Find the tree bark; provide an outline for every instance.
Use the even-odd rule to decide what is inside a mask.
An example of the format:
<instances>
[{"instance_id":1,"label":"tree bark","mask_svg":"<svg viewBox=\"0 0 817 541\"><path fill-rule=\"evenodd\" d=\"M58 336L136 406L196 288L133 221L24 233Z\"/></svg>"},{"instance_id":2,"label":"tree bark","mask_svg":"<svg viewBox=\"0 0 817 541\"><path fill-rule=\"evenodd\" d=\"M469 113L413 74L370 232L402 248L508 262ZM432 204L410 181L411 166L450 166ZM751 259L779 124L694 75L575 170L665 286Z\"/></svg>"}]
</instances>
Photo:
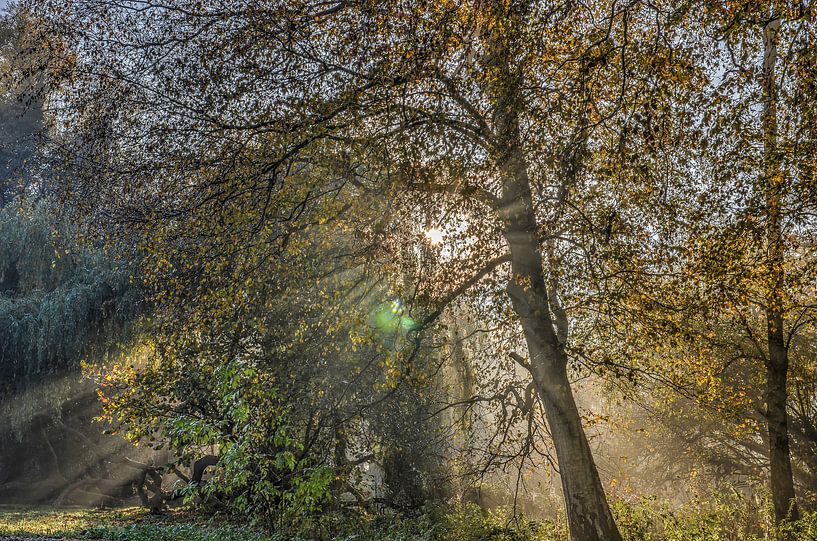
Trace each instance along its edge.
<instances>
[{"instance_id":1,"label":"tree bark","mask_svg":"<svg viewBox=\"0 0 817 541\"><path fill-rule=\"evenodd\" d=\"M787 402L788 397L787 382L789 360L784 331L784 251L782 221L783 187L784 181L777 149L777 92L775 70L777 55L777 36L782 21L778 17L768 22L763 29L764 54L763 63L763 84L764 102L762 115L765 170L763 175L766 207L767 274L768 286L766 297L766 309L768 356L766 363L766 416L769 439L770 461L770 484L776 522L800 518L795 496L789 441Z\"/></svg>"}]
</instances>

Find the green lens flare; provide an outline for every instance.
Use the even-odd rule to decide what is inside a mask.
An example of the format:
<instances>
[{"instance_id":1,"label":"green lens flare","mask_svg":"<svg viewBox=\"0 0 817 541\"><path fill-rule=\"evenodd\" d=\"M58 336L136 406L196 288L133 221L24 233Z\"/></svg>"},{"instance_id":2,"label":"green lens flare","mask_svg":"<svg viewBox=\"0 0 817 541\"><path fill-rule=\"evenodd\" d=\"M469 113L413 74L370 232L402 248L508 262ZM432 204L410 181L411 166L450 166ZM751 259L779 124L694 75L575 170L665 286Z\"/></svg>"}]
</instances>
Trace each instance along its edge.
<instances>
[{"instance_id":1,"label":"green lens flare","mask_svg":"<svg viewBox=\"0 0 817 541\"><path fill-rule=\"evenodd\" d=\"M400 331L407 332L415 328L416 324L414 320L405 314L405 307L399 298L391 301L380 304L371 312L370 318L372 325L382 332L389 334L394 334Z\"/></svg>"}]
</instances>

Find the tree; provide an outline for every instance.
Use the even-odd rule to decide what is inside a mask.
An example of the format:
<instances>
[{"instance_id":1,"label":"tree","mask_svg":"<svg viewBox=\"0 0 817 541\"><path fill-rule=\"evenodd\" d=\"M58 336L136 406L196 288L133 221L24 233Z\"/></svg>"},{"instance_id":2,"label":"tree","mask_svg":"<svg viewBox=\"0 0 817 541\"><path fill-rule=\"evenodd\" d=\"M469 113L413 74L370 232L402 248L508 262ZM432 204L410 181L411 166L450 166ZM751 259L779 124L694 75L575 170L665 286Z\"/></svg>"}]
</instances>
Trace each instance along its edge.
<instances>
[{"instance_id":1,"label":"tree","mask_svg":"<svg viewBox=\"0 0 817 541\"><path fill-rule=\"evenodd\" d=\"M96 367L93 371L99 383L106 417L132 441L172 452L159 474L181 471L184 464L211 458L212 476L204 483L188 475L188 493L256 517L275 528L324 527L319 512L332 508L384 505L407 511L418 508L432 492L445 490L443 470L430 458L442 453L439 419L430 414L439 395L439 382L428 376L435 370L436 352L405 338L412 324L407 307L394 297L377 265L367 269L341 230L324 228L319 219L331 207L306 205L298 221L299 233L290 235L284 246L275 242L279 232L275 226L256 232L256 245L240 244L225 246L220 235L204 236L206 229L198 229L199 244L194 248L214 257L189 258L176 239L146 237L146 275L159 305L146 344L114 367ZM230 212L216 229L236 230L259 219L256 214ZM268 207L271 216L277 216L277 205ZM274 258L270 253L270 244L278 247ZM164 494L165 501L179 495Z\"/></svg>"},{"instance_id":2,"label":"tree","mask_svg":"<svg viewBox=\"0 0 817 541\"><path fill-rule=\"evenodd\" d=\"M57 83L58 105L69 130L88 131L78 140L96 143L72 150L90 168L79 190L123 222L195 237L198 231L212 231L204 220L229 216L239 200L254 210L258 226L221 231L223 243L254 243L257 231L273 223L269 210L287 208L288 191L299 186L298 172L317 163L332 164L323 182L299 193L305 205L343 192L366 203L371 196L394 197L394 211L366 220L331 212L325 219L342 221L373 245L391 248L403 238L417 244L418 227L394 225L401 216L441 225L455 241L442 267L464 278L436 283L426 294L434 307L415 331L430 327L445 307L485 280L508 292L507 299L494 295L496 311L511 310L516 335L523 338L527 356L510 352L531 378L550 427L560 465L567 511L573 539L619 539L571 390L568 370L580 359L577 328L592 336L594 325L567 327L606 303L609 283L621 284L623 277L597 272L604 261L594 255L612 240L623 261L632 224L620 218L628 198L653 186L634 175L618 175L629 166L618 149L662 138L656 113L662 106L662 89L683 84L690 76L676 22L684 19L684 10L660 10L651 4L598 2L587 6L542 2L466 4L343 2L329 4L266 2L249 8L228 2L134 6L45 3L35 11L52 55L51 71L67 75ZM296 202L283 224L296 228L301 205ZM618 129L619 121L638 129ZM274 242L291 237L284 231Z\"/></svg>"},{"instance_id":3,"label":"tree","mask_svg":"<svg viewBox=\"0 0 817 541\"><path fill-rule=\"evenodd\" d=\"M712 30L692 45L700 50L701 63L712 75L708 83L689 98L700 106L700 115L687 131L691 158L686 166L687 174L670 181L687 189L673 241L656 250L676 256L667 259L647 286L661 293L634 303L662 315L653 321L650 316L635 325L657 340L654 346L664 355L677 356L689 368L686 381L700 378L708 383L695 389L710 403L731 403L733 389L747 394L761 415L748 414L749 421L766 424L770 483L777 521L798 518L789 440L789 392L794 386L789 378L792 351L808 343L813 321L813 216L814 194L811 122L814 105L809 97L815 65L808 51L813 41L813 15L809 10L774 4L739 3L726 5L706 4L699 26ZM765 370L763 400L758 404L754 378L748 377L759 363ZM726 394L718 398L718 388Z\"/></svg>"},{"instance_id":4,"label":"tree","mask_svg":"<svg viewBox=\"0 0 817 541\"><path fill-rule=\"evenodd\" d=\"M737 267L745 282L740 285L742 292L735 304L743 307L741 316L746 338L756 346L752 355L763 361L766 371L764 416L768 432L770 478L775 514L777 521L798 518L791 461L788 413L790 350L800 333L807 333L813 317L810 305L813 250L808 239L813 233L812 213L814 193L813 180L807 170L813 158L801 149L810 147L809 112L814 106L804 88L811 84L813 64L806 51L813 38L813 15L803 10L795 10L772 4L761 6L751 5L730 7L721 13L726 47L735 54L733 63L739 75L725 77L722 87L732 89L737 98L724 100L730 105L722 109L714 104L715 114L732 114L736 120L712 123L720 148L711 155L733 156L738 152L747 153L747 157L730 166L731 171L718 169L722 182L732 181L746 196L734 206L733 231L723 234L723 242L738 245L726 249L747 267ZM744 108L747 100L758 100L763 107L753 126L744 124L752 121L752 114ZM750 306L760 309L765 317L765 334L756 329L757 315ZM727 123L749 129L742 133L718 133ZM760 69L754 71L747 65L753 57L760 60ZM715 269L724 269L723 264L738 266L733 262L714 263L704 256ZM728 205L726 198L714 196L713 202ZM730 294L727 302L736 302ZM786 65L778 70L781 60Z\"/></svg>"}]
</instances>

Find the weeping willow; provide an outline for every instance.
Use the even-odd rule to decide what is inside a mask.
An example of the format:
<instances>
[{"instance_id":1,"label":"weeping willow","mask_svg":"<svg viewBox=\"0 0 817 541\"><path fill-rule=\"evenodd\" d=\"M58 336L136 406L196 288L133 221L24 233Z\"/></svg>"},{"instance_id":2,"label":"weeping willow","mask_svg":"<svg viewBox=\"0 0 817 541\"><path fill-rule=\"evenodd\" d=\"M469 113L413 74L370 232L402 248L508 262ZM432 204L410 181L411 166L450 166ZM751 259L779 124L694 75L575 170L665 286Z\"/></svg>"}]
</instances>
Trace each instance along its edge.
<instances>
[{"instance_id":1,"label":"weeping willow","mask_svg":"<svg viewBox=\"0 0 817 541\"><path fill-rule=\"evenodd\" d=\"M100 468L99 451L113 444L100 440L100 428L91 423L98 410L92 384L81 377L80 360L111 356L128 343L140 306L138 289L133 286L133 264L124 262L114 251L83 241L66 212L61 214L48 201L28 202L18 200L0 208L0 383L0 449L0 483L5 488L1 498L10 500L53 502L65 487Z\"/></svg>"},{"instance_id":2,"label":"weeping willow","mask_svg":"<svg viewBox=\"0 0 817 541\"><path fill-rule=\"evenodd\" d=\"M92 350L114 345L121 340L139 308L138 294L132 284L132 265L117 259L111 251L88 244L83 244L65 216L58 218L46 202L30 204L18 202L0 209L0 367L2 382L13 391L77 368L79 361Z\"/></svg>"}]
</instances>

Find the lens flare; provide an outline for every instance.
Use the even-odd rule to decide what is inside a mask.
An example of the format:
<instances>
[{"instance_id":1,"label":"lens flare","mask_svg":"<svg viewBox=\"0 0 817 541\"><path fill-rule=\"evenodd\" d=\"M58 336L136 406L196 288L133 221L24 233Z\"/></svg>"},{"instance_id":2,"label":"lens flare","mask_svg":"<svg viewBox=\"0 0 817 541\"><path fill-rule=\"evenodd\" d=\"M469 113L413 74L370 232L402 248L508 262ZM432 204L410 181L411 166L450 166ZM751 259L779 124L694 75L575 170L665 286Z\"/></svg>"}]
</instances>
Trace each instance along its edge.
<instances>
[{"instance_id":1,"label":"lens flare","mask_svg":"<svg viewBox=\"0 0 817 541\"><path fill-rule=\"evenodd\" d=\"M394 334L400 331L407 332L415 328L416 324L412 318L405 314L405 307L401 300L397 299L380 304L371 312L370 317L371 324L379 330L388 334Z\"/></svg>"}]
</instances>

